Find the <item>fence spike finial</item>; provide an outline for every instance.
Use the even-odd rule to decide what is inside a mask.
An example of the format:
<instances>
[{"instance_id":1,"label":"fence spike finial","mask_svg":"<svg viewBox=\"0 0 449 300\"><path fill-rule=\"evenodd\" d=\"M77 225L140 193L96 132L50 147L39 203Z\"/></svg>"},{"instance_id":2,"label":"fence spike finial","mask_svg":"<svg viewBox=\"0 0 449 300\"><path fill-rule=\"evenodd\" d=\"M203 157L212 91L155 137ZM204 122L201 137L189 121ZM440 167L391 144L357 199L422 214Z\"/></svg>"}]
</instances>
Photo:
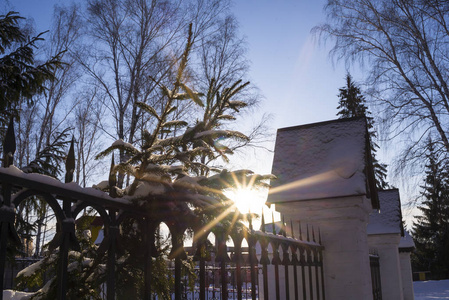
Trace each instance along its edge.
<instances>
[{"instance_id":1,"label":"fence spike finial","mask_svg":"<svg viewBox=\"0 0 449 300\"><path fill-rule=\"evenodd\" d=\"M251 209L249 209L248 217L250 218L248 220L249 224L249 228L251 232L253 229L252 220L252 216Z\"/></svg>"},{"instance_id":2,"label":"fence spike finial","mask_svg":"<svg viewBox=\"0 0 449 300\"><path fill-rule=\"evenodd\" d=\"M262 217L261 222L262 232L266 233L265 232L265 221L263 207L262 209Z\"/></svg>"},{"instance_id":3,"label":"fence spike finial","mask_svg":"<svg viewBox=\"0 0 449 300\"><path fill-rule=\"evenodd\" d=\"M281 228L282 232L282 234L285 238L286 236L286 230L285 217L286 216L282 215L282 230Z\"/></svg>"},{"instance_id":4,"label":"fence spike finial","mask_svg":"<svg viewBox=\"0 0 449 300\"><path fill-rule=\"evenodd\" d=\"M274 213L272 210L272 232L275 236L277 234L276 231L274 217Z\"/></svg>"},{"instance_id":5,"label":"fence spike finial","mask_svg":"<svg viewBox=\"0 0 449 300\"><path fill-rule=\"evenodd\" d=\"M16 145L14 129L14 124L13 115L11 115L10 118L9 124L5 135L3 148L4 154L3 159L4 157L3 166L4 167L8 167L13 164L13 160L14 154L16 150Z\"/></svg>"},{"instance_id":6,"label":"fence spike finial","mask_svg":"<svg viewBox=\"0 0 449 300\"><path fill-rule=\"evenodd\" d=\"M315 242L316 242L315 237L314 227L312 224L312 241Z\"/></svg>"},{"instance_id":7,"label":"fence spike finial","mask_svg":"<svg viewBox=\"0 0 449 300\"><path fill-rule=\"evenodd\" d=\"M292 238L295 238L294 233L293 222L291 219L290 222L291 232Z\"/></svg>"},{"instance_id":8,"label":"fence spike finial","mask_svg":"<svg viewBox=\"0 0 449 300\"><path fill-rule=\"evenodd\" d=\"M67 157L65 167L66 168L65 183L68 183L73 181L73 175L75 168L75 163L74 144L74 138L72 135L72 139L70 145L70 146Z\"/></svg>"},{"instance_id":9,"label":"fence spike finial","mask_svg":"<svg viewBox=\"0 0 449 300\"><path fill-rule=\"evenodd\" d=\"M310 242L309 228L309 224L305 224L308 226L306 226L307 234L307 241Z\"/></svg>"},{"instance_id":10,"label":"fence spike finial","mask_svg":"<svg viewBox=\"0 0 449 300\"><path fill-rule=\"evenodd\" d=\"M301 225L301 221L298 221L299 231L300 240L302 241L303 240L302 233Z\"/></svg>"},{"instance_id":11,"label":"fence spike finial","mask_svg":"<svg viewBox=\"0 0 449 300\"><path fill-rule=\"evenodd\" d=\"M319 226L318 228L318 233L319 243L321 246L322 242L321 237L321 231Z\"/></svg>"},{"instance_id":12,"label":"fence spike finial","mask_svg":"<svg viewBox=\"0 0 449 300\"><path fill-rule=\"evenodd\" d=\"M114 153L112 153L112 156L110 169L108 181L109 189L109 193L111 197L116 197L116 193L115 188L117 183L116 172L114 172L115 163L114 160Z\"/></svg>"}]
</instances>

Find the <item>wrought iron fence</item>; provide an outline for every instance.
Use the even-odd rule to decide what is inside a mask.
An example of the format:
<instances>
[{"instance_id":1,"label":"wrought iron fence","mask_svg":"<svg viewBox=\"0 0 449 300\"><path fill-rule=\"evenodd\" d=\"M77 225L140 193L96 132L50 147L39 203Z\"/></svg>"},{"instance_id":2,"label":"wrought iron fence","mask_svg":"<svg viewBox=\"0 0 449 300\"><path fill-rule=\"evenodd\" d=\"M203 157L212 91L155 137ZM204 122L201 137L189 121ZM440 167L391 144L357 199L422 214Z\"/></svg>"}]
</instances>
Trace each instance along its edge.
<instances>
[{"instance_id":1,"label":"wrought iron fence","mask_svg":"<svg viewBox=\"0 0 449 300\"><path fill-rule=\"evenodd\" d=\"M370 259L371 278L372 282L372 286L373 300L382 300L381 280L380 273L380 269L379 258L378 254L374 251L372 250L369 257Z\"/></svg>"},{"instance_id":2,"label":"wrought iron fence","mask_svg":"<svg viewBox=\"0 0 449 300\"><path fill-rule=\"evenodd\" d=\"M41 258L27 257L19 257L17 258L16 258L12 261L7 261L5 266L5 270L3 286L4 289L12 289L14 286L14 281L18 273L22 270L39 261L40 259Z\"/></svg>"},{"instance_id":3,"label":"wrought iron fence","mask_svg":"<svg viewBox=\"0 0 449 300\"><path fill-rule=\"evenodd\" d=\"M265 224L262 216L262 231L254 231L250 217L248 227L244 227L240 232L216 231L215 242L212 246L207 238L212 229L197 226L188 219L167 208L159 207L157 213L147 211L100 191L82 188L72 183L74 164L73 148L69 152L66 165L66 184L39 174L26 174L13 167L13 156L15 149L14 135L9 128L4 145L4 162L0 172L0 178L2 202L0 210L0 280L3 288L5 284L5 269L7 258L7 249L9 244L21 244L15 227L16 209L21 202L30 197L37 196L46 201L53 210L56 217L56 233L49 245L51 249L58 249L58 263L56 272L57 299L67 299L69 250L80 251L79 242L75 234L75 222L81 211L87 207L92 207L103 220L104 238L98 248L97 252L107 256L105 283L100 287L108 300L116 298L116 271L120 240L120 227L126 218L130 217L139 221L142 227L144 256L142 263L143 285L143 299L157 299L152 283L155 267L155 257L159 256L155 244L155 233L160 223L167 223L171 237L171 253L165 258L174 277L171 299L277 299L325 299L323 267L323 248L321 244L319 232L307 227L306 240L302 239L301 225L299 225L301 235L298 239L287 235L286 225L279 233L265 233ZM192 229L195 243L187 252L181 240L187 228ZM183 273L183 263L188 257L187 253L191 254L194 273L193 280ZM233 247L227 245L227 240L232 240ZM114 185L110 178L110 186Z\"/></svg>"}]
</instances>

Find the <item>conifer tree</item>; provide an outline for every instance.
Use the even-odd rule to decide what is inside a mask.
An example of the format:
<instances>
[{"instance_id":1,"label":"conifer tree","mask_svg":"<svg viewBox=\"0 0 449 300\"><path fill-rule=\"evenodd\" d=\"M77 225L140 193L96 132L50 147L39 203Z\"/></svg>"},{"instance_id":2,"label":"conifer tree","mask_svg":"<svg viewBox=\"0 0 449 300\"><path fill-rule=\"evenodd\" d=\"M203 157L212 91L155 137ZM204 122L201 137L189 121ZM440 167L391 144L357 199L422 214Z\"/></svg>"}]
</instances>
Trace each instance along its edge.
<instances>
[{"instance_id":1,"label":"conifer tree","mask_svg":"<svg viewBox=\"0 0 449 300\"><path fill-rule=\"evenodd\" d=\"M413 266L416 271L431 271L432 279L449 279L449 191L448 170L436 157L432 141L429 137L427 148L426 159L427 157L426 174L421 194L424 200L418 207L422 214L415 217L412 230L416 249L412 257Z\"/></svg>"},{"instance_id":2,"label":"conifer tree","mask_svg":"<svg viewBox=\"0 0 449 300\"><path fill-rule=\"evenodd\" d=\"M385 189L389 188L389 184L386 182L387 170L387 165L379 162L376 157L376 152L379 147L375 141L377 134L374 128L374 119L368 115L371 114L368 109L365 98L361 92L360 88L354 83L351 75L347 72L346 79L346 86L339 89L339 104L337 108L339 110L337 114L340 118L348 118L365 116L367 120L367 123L370 140L370 146L372 155L376 184L377 189Z\"/></svg>"},{"instance_id":3,"label":"conifer tree","mask_svg":"<svg viewBox=\"0 0 449 300\"><path fill-rule=\"evenodd\" d=\"M19 25L19 20L24 19L15 12L10 12L5 15L0 15L0 122L6 111L13 109L15 104L25 99L31 102L34 95L44 92L45 88L44 83L55 79L54 72L61 64L60 57L62 53L58 54L42 64L38 65L35 62L35 54L34 50L38 42L42 40L42 33L35 37L29 38Z\"/></svg>"},{"instance_id":4,"label":"conifer tree","mask_svg":"<svg viewBox=\"0 0 449 300\"><path fill-rule=\"evenodd\" d=\"M14 127L13 120L19 120L23 113L21 105L26 103L30 106L34 105L33 98L46 91L46 84L56 80L55 72L63 66L61 62L63 51L57 53L44 62L40 62L36 57L36 51L44 33L43 32L31 38L21 24L23 18L16 12L11 11L4 15L0 15L0 139L3 141L7 126ZM47 144L41 147L33 158L29 156L27 160L17 164L24 173L39 173L54 177L60 175L60 167L66 156L66 146L69 142L67 137L69 128L49 136ZM44 217L47 206L37 197L32 197L21 203L17 209L18 216L16 221L18 233L25 240L29 240L37 225L31 221L36 214L39 220ZM14 249L13 251L20 250L21 254L29 256L31 250L27 241L24 249ZM0 153L3 153L2 149L3 145L0 145Z\"/></svg>"},{"instance_id":5,"label":"conifer tree","mask_svg":"<svg viewBox=\"0 0 449 300\"><path fill-rule=\"evenodd\" d=\"M23 18L18 13L11 11L4 15L0 15L0 137L3 141L4 132L11 116L19 117L20 103L26 101L29 105L33 104L33 97L44 92L46 88L45 84L56 79L55 72L64 65L61 61L63 50L42 64L36 64L35 52L38 42L43 40L42 33L34 37L29 37L21 27L20 22ZM56 133L52 139L49 138L48 143L40 149L33 160L27 164L24 164L20 166L24 172L40 173L54 177L60 174L59 166L64 159L65 155L65 150L67 143L68 129Z\"/></svg>"}]
</instances>

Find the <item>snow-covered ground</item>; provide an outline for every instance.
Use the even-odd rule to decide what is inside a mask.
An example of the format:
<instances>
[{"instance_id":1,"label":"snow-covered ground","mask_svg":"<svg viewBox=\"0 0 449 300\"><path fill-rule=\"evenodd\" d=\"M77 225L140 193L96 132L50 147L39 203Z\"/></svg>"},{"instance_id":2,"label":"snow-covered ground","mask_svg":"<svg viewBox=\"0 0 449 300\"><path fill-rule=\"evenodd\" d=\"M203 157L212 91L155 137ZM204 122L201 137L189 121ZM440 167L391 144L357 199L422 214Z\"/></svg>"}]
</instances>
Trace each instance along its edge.
<instances>
[{"instance_id":1,"label":"snow-covered ground","mask_svg":"<svg viewBox=\"0 0 449 300\"><path fill-rule=\"evenodd\" d=\"M428 300L449 299L449 280L443 280L439 281L416 281L413 283L415 296L415 300ZM28 299L30 294L26 293L18 292L8 290L3 292L3 299L23 299L21 300Z\"/></svg>"},{"instance_id":2,"label":"snow-covered ground","mask_svg":"<svg viewBox=\"0 0 449 300\"><path fill-rule=\"evenodd\" d=\"M449 280L442 280L440 281L417 281L413 282L414 290L415 300L426 300L445 299L449 299Z\"/></svg>"},{"instance_id":3,"label":"snow-covered ground","mask_svg":"<svg viewBox=\"0 0 449 300\"><path fill-rule=\"evenodd\" d=\"M26 300L30 298L32 294L33 293L28 293L16 291L10 290L6 290L4 291L3 292L3 299L6 300Z\"/></svg>"}]
</instances>

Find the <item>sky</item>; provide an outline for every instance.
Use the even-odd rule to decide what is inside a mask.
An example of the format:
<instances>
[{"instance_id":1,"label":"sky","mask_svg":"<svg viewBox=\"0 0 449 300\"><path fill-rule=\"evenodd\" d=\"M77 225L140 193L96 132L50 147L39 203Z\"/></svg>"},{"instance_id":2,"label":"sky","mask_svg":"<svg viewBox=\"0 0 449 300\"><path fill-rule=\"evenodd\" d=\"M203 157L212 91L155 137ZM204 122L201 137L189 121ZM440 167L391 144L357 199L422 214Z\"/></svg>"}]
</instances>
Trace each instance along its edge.
<instances>
[{"instance_id":1,"label":"sky","mask_svg":"<svg viewBox=\"0 0 449 300\"><path fill-rule=\"evenodd\" d=\"M249 126L256 123L265 114L271 114L271 121L269 125L273 133L279 128L329 120L336 118L338 98L338 89L343 86L346 69L342 63L334 65L328 55L328 49L316 42L310 32L313 27L325 21L324 8L325 0L234 0L232 10L240 24L240 33L247 39L248 57L251 62L251 67L249 76L251 83L258 87L263 98L259 108L253 115L248 116L244 126ZM69 0L6 0L6 4L18 11L22 16L34 19L38 32L48 30L54 4L69 4ZM250 152L254 159L237 160L238 165L245 161L246 167L260 173L271 173L272 156L263 151ZM268 148L274 149L274 135L270 142L263 145Z\"/></svg>"},{"instance_id":2,"label":"sky","mask_svg":"<svg viewBox=\"0 0 449 300\"><path fill-rule=\"evenodd\" d=\"M272 137L263 146L273 151L275 140L275 131L280 128L336 119L338 100L338 89L345 85L345 76L348 69L356 82L363 80L360 69L346 67L343 62L335 62L328 55L330 46L319 42L310 32L313 27L325 22L325 14L323 10L326 0L234 0L232 11L239 23L240 33L246 37L249 58L251 65L249 76L251 83L257 86L263 98L257 112L247 116L242 126L242 131L257 123L265 113L271 115L269 126ZM33 18L38 31L48 30L54 4L69 4L69 0L6 0L0 7L5 5L13 8L23 16ZM259 149L251 149L237 156L228 168L246 168L262 174L271 173L273 153ZM384 155L382 149L378 153L379 161L390 164L391 158ZM265 194L260 193L258 201L263 203ZM407 195L401 195L402 203L407 201ZM405 211L405 216L413 213Z\"/></svg>"},{"instance_id":3,"label":"sky","mask_svg":"<svg viewBox=\"0 0 449 300\"><path fill-rule=\"evenodd\" d=\"M317 122L329 120L336 118L338 99L338 89L345 84L344 78L347 70L343 64L333 64L328 55L328 49L319 43L310 32L312 28L326 21L323 9L325 1L285 0L242 0L234 2L234 12L240 24L240 31L247 39L251 63L250 80L259 88L264 99L259 110L259 114L268 113L272 115L270 126L274 130L280 128ZM267 157L258 161L251 169L261 172L270 172L272 159ZM275 138L269 146L273 150Z\"/></svg>"}]
</instances>

